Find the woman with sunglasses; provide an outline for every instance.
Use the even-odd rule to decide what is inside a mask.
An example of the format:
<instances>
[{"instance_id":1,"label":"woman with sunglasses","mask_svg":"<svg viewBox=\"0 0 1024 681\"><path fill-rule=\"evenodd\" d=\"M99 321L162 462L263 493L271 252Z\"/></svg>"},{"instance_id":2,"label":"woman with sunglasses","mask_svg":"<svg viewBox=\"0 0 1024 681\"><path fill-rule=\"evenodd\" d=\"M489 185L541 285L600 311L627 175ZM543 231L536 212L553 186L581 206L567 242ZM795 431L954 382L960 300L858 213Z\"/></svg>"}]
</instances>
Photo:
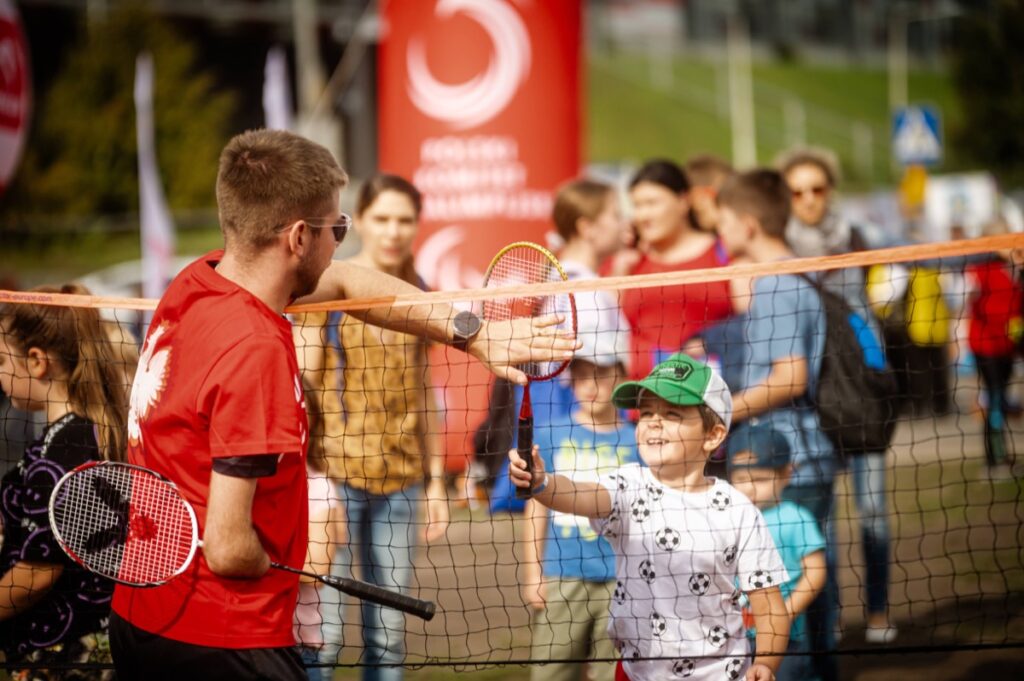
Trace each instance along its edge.
<instances>
[{"instance_id":1,"label":"woman with sunglasses","mask_svg":"<svg viewBox=\"0 0 1024 681\"><path fill-rule=\"evenodd\" d=\"M870 237L874 246L885 246L867 226L855 226L836 209L833 199L839 176L836 156L828 150L798 149L789 152L780 158L778 166L790 189L792 214L786 229L786 240L796 255L802 257L837 255L866 249ZM860 519L866 567L865 593L867 609L865 638L867 643L889 643L896 638L897 630L888 619L889 527L886 496L887 454L883 451L846 454L852 477L855 501ZM825 288L841 296L872 328L877 338L881 339L881 329L868 304L863 269L853 267L832 271L822 276ZM838 592L834 582L834 572L830 564L830 583L818 600L833 599L832 607L836 607ZM815 612L827 610L823 602Z\"/></svg>"},{"instance_id":2,"label":"woman with sunglasses","mask_svg":"<svg viewBox=\"0 0 1024 681\"><path fill-rule=\"evenodd\" d=\"M424 339L371 326L341 311L306 319L298 346L306 378L312 382L323 422L327 474L336 485L347 517L350 554L335 562L335 570L350 571L355 565L361 579L393 590L406 591L411 584L413 553L420 534L429 542L444 536L449 517L438 411L431 392ZM354 225L362 246L349 262L399 278L420 288L426 287L414 269L413 247L422 204L420 192L408 181L395 175L379 175L367 180L358 194ZM404 662L404 614L365 601L362 605L364 652L361 662L370 665ZM321 590L325 627L321 662L336 664L342 634L337 606L326 605L334 595ZM402 667L368 666L363 678L400 679ZM425 498L426 523L419 519Z\"/></svg>"}]
</instances>

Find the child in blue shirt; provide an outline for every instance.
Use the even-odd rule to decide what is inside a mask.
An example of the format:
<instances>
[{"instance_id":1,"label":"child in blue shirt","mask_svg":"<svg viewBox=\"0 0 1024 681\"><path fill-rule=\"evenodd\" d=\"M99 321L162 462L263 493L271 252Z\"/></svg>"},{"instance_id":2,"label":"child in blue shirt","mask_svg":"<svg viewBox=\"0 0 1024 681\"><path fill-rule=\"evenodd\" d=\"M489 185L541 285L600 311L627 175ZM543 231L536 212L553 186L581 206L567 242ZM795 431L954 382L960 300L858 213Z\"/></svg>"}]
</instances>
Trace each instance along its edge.
<instances>
[{"instance_id":1,"label":"child in blue shirt","mask_svg":"<svg viewBox=\"0 0 1024 681\"><path fill-rule=\"evenodd\" d=\"M787 654L776 673L777 681L816 681L820 679L807 653L811 651L811 643L807 630L805 610L823 589L826 581L825 540L812 514L802 506L782 499L782 491L788 485L791 474L791 456L788 441L779 433L764 423L742 425L730 435L727 444L728 467L730 483L753 502L760 509L790 579L781 585L780 591L792 620ZM756 633L750 625L746 634L752 639Z\"/></svg>"},{"instance_id":2,"label":"child in blue shirt","mask_svg":"<svg viewBox=\"0 0 1024 681\"><path fill-rule=\"evenodd\" d=\"M532 658L552 661L548 664L532 666L531 681L552 681L580 678L580 663L564 660L613 659L616 651L607 633L609 606L615 584L615 555L606 540L593 529L588 518L554 511L531 499L525 508L524 527L525 555L522 564L522 593L525 603L533 609ZM575 480L593 482L627 464L639 462L634 427L611 401L612 391L625 374L622 358L613 341L614 334L595 333L579 334L584 345L568 369L576 404L571 414L536 430L535 438L543 457L545 470L561 473ZM615 665L609 662L589 663L589 679L613 681Z\"/></svg>"}]
</instances>

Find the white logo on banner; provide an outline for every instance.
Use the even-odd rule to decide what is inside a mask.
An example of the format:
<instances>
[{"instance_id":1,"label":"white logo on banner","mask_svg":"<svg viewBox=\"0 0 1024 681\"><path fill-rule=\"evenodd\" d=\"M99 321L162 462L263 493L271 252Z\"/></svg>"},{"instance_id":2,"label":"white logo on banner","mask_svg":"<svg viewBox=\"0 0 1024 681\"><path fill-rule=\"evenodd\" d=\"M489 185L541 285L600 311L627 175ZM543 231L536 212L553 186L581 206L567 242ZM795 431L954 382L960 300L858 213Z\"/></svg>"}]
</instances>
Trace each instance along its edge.
<instances>
[{"instance_id":1,"label":"white logo on banner","mask_svg":"<svg viewBox=\"0 0 1024 681\"><path fill-rule=\"evenodd\" d=\"M481 285L484 274L472 266L462 262L460 248L466 241L466 229L458 225L448 225L428 237L417 250L415 268L424 275L430 288L436 290L452 290L477 287Z\"/></svg>"},{"instance_id":2,"label":"white logo on banner","mask_svg":"<svg viewBox=\"0 0 1024 681\"><path fill-rule=\"evenodd\" d=\"M507 3L500 0L438 0L434 14L440 18L448 18L461 11L480 25L489 36L493 46L492 57L486 71L463 83L451 85L439 82L433 75L427 65L426 51L422 39L410 39L407 56L407 67L409 75L409 96L415 106L424 114L462 129L472 127L490 120L505 108L529 72L531 57L531 51L528 33L520 17Z\"/></svg>"}]
</instances>

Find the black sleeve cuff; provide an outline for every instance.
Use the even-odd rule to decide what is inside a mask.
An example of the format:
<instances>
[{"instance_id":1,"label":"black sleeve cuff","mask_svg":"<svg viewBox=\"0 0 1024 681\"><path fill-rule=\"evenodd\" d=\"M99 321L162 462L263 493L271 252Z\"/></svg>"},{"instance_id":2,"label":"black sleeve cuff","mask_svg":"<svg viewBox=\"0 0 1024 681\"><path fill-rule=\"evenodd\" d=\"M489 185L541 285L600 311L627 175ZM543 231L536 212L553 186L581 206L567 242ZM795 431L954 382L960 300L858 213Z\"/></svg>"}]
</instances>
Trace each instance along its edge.
<instances>
[{"instance_id":1,"label":"black sleeve cuff","mask_svg":"<svg viewBox=\"0 0 1024 681\"><path fill-rule=\"evenodd\" d=\"M263 455L256 455L225 457L218 457L213 459L213 471L226 476L241 478L256 478L273 476L276 472L279 455L275 454L265 454Z\"/></svg>"}]
</instances>

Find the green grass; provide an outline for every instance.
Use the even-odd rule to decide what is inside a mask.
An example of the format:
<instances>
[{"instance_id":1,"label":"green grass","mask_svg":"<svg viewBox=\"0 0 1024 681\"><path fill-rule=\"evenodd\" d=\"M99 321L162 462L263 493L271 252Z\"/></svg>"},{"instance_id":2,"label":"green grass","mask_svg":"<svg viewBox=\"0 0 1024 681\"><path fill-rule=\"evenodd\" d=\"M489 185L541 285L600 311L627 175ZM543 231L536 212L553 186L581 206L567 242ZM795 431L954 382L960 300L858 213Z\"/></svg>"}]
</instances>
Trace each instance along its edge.
<instances>
[{"instance_id":1,"label":"green grass","mask_svg":"<svg viewBox=\"0 0 1024 681\"><path fill-rule=\"evenodd\" d=\"M7 271L14 275L23 287L43 283L60 283L120 262L136 260L141 257L140 238L138 232L115 232L89 231L81 233L75 233L20 248L7 249L5 255ZM176 253L180 255L197 255L222 246L222 237L218 227L205 227L177 231Z\"/></svg>"},{"instance_id":2,"label":"green grass","mask_svg":"<svg viewBox=\"0 0 1024 681\"><path fill-rule=\"evenodd\" d=\"M694 153L710 152L731 158L730 129L724 64L687 57L676 58L672 64L672 87L665 89L654 86L646 57L619 53L612 57L594 54L588 62L588 159L601 162L634 161L656 156L684 159ZM877 68L812 66L798 63L758 63L753 66L754 100L759 162L769 163L779 151L789 146L784 109L788 100L804 104L806 143L834 148L843 160L846 189L861 189L894 182L889 145L890 130L886 71ZM908 83L909 101L939 105L947 132L958 125L960 115L950 81L944 73L911 72ZM854 149L854 124L871 131L870 159L864 159L863 149ZM857 158L866 160L870 166L862 168ZM956 167L956 159L951 157L946 166Z\"/></svg>"},{"instance_id":3,"label":"green grass","mask_svg":"<svg viewBox=\"0 0 1024 681\"><path fill-rule=\"evenodd\" d=\"M672 86L666 90L652 86L649 66L644 56L619 53L612 56L595 53L588 55L586 136L587 160L598 162L636 162L659 155L681 160L697 152L711 152L731 157L730 133L723 64L691 57L677 57L672 64ZM783 110L786 101L799 100L805 106L807 142L835 148L843 161L846 191L855 191L896 182L889 157L889 126L886 73L876 68L815 66L804 63L755 63L754 83L759 162L766 163L788 145ZM51 239L33 240L5 248L5 272L15 275L23 285L75 277L140 255L139 236L134 231L118 233L97 229ZM941 108L947 132L958 124L959 113L949 78L943 73L910 72L909 100L935 103ZM197 254L221 245L220 235L215 226L178 231L178 254ZM870 170L860 168L850 132L855 122L871 130ZM956 158L950 158L945 169L956 168Z\"/></svg>"}]
</instances>

